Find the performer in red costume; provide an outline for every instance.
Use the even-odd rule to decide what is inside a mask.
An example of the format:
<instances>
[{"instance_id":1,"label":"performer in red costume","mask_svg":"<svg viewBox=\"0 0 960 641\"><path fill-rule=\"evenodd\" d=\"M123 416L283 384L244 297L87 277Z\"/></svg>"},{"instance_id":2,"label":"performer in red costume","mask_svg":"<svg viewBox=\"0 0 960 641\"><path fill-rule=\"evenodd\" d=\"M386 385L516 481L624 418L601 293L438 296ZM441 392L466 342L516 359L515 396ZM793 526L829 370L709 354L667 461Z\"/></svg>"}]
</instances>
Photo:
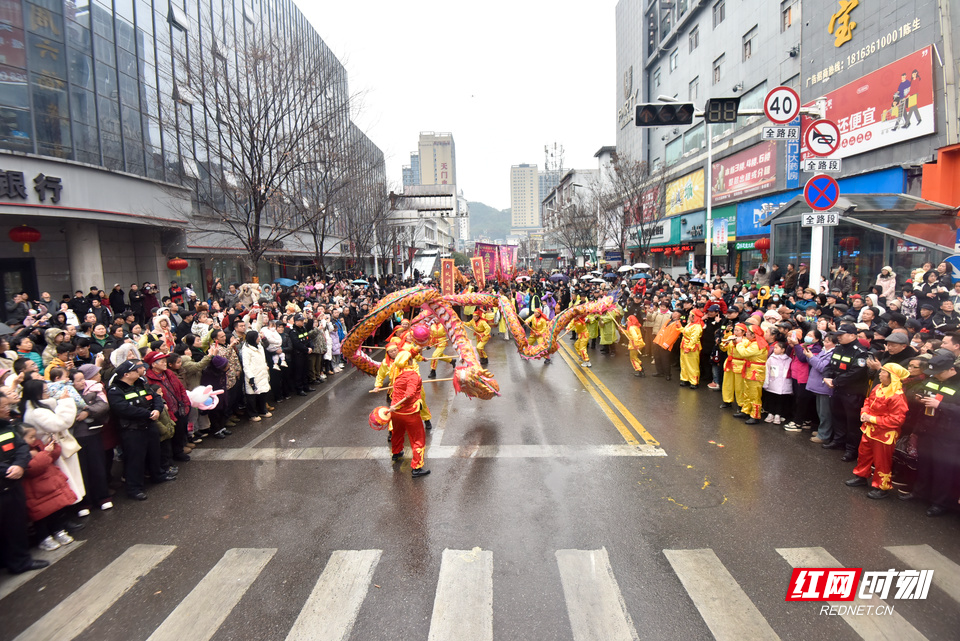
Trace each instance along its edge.
<instances>
[{"instance_id":1,"label":"performer in red costume","mask_svg":"<svg viewBox=\"0 0 960 641\"><path fill-rule=\"evenodd\" d=\"M414 478L428 475L430 471L424 468L425 429L420 414L422 387L422 381L415 362L410 353L400 352L394 362L396 374L393 378L392 402L390 408L392 415L393 432L392 445L393 460L399 460L403 458L404 436L409 436L412 450L411 470Z\"/></svg>"}]
</instances>

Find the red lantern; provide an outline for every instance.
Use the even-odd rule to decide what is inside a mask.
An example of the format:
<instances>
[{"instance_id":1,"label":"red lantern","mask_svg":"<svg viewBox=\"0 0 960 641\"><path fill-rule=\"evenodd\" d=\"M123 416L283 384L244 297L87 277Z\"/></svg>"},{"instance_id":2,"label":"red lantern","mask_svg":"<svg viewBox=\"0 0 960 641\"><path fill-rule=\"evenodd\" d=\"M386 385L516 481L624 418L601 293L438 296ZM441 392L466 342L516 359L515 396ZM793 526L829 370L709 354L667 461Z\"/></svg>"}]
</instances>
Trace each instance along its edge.
<instances>
[{"instance_id":1,"label":"red lantern","mask_svg":"<svg viewBox=\"0 0 960 641\"><path fill-rule=\"evenodd\" d=\"M859 245L859 239L855 237L844 237L838 243L841 249L847 252L847 253L851 253L857 249Z\"/></svg>"},{"instance_id":2,"label":"red lantern","mask_svg":"<svg viewBox=\"0 0 960 641\"><path fill-rule=\"evenodd\" d=\"M177 271L176 272L177 277L180 277L180 271L188 267L188 261L184 259L178 257L168 260L167 265L168 269Z\"/></svg>"},{"instance_id":3,"label":"red lantern","mask_svg":"<svg viewBox=\"0 0 960 641\"><path fill-rule=\"evenodd\" d=\"M666 257L668 257L672 255L672 249L670 248L666 248L665 250L664 248L663 255Z\"/></svg>"},{"instance_id":4,"label":"red lantern","mask_svg":"<svg viewBox=\"0 0 960 641\"><path fill-rule=\"evenodd\" d=\"M761 238L756 241L754 245L754 249L761 251L763 261L767 261L767 253L770 248L771 244L769 238Z\"/></svg>"},{"instance_id":5,"label":"red lantern","mask_svg":"<svg viewBox=\"0 0 960 641\"><path fill-rule=\"evenodd\" d=\"M10 240L17 243L23 243L23 251L28 254L30 250L30 243L38 242L42 237L39 231L23 224L22 226L11 229L9 233Z\"/></svg>"}]
</instances>

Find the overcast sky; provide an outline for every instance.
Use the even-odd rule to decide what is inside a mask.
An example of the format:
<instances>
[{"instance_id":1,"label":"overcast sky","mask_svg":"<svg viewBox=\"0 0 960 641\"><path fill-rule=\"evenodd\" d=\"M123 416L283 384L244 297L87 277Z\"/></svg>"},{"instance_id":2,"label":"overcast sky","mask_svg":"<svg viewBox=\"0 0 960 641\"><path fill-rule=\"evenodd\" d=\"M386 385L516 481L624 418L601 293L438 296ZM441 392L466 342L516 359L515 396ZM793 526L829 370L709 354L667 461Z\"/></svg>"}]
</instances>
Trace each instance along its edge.
<instances>
[{"instance_id":1,"label":"overcast sky","mask_svg":"<svg viewBox=\"0 0 960 641\"><path fill-rule=\"evenodd\" d=\"M616 110L614 0L492 0L473 2L425 0L294 0L348 70L351 93L362 92L364 101L356 122L385 153L388 182L398 187L402 184L401 166L409 163L409 152L416 150L419 131L452 132L455 141L458 185L467 198L501 209L510 207L509 166L526 162L544 166L544 146L556 142L565 148L564 168L596 168L595 152L602 146L615 144Z\"/></svg>"}]
</instances>

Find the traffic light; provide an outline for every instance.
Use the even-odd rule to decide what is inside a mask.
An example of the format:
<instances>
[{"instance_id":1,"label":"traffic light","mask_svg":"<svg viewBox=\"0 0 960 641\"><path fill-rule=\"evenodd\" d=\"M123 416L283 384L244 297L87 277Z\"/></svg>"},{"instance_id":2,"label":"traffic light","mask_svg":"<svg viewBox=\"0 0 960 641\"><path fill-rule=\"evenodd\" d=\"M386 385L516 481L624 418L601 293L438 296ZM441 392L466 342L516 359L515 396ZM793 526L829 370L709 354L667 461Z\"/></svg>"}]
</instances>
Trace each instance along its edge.
<instances>
[{"instance_id":1,"label":"traffic light","mask_svg":"<svg viewBox=\"0 0 960 641\"><path fill-rule=\"evenodd\" d=\"M706 123L736 123L740 100L739 96L730 98L712 98L707 100L704 110L704 118Z\"/></svg>"},{"instance_id":2,"label":"traffic light","mask_svg":"<svg viewBox=\"0 0 960 641\"><path fill-rule=\"evenodd\" d=\"M692 103L661 103L642 103L636 106L635 125L643 127L657 126L688 125L692 123L695 109Z\"/></svg>"}]
</instances>

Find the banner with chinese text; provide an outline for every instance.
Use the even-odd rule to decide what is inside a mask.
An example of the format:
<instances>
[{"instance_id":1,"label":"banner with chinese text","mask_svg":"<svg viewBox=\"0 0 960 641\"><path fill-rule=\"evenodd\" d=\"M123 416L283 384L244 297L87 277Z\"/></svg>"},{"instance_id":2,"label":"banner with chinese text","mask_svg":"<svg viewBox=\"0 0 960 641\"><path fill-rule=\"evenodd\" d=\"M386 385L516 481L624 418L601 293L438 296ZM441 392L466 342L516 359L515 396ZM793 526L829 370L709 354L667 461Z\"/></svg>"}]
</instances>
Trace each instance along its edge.
<instances>
[{"instance_id":1,"label":"banner with chinese text","mask_svg":"<svg viewBox=\"0 0 960 641\"><path fill-rule=\"evenodd\" d=\"M668 216L704 208L704 170L700 169L668 183L666 189L666 215Z\"/></svg>"},{"instance_id":2,"label":"banner with chinese text","mask_svg":"<svg viewBox=\"0 0 960 641\"><path fill-rule=\"evenodd\" d=\"M482 258L482 269L479 270L487 280L495 280L497 275L498 259L497 245L488 243L475 243L475 257ZM474 272L476 276L478 270L474 266Z\"/></svg>"},{"instance_id":3,"label":"banner with chinese text","mask_svg":"<svg viewBox=\"0 0 960 641\"><path fill-rule=\"evenodd\" d=\"M455 268L454 259L445 259L441 259L441 293L444 295L453 295L455 292L455 283L454 270Z\"/></svg>"},{"instance_id":4,"label":"banner with chinese text","mask_svg":"<svg viewBox=\"0 0 960 641\"><path fill-rule=\"evenodd\" d=\"M776 152L778 143L774 141L763 142L713 163L712 168L712 202L716 204L751 194L773 189L776 181Z\"/></svg>"},{"instance_id":5,"label":"banner with chinese text","mask_svg":"<svg viewBox=\"0 0 960 641\"><path fill-rule=\"evenodd\" d=\"M498 248L500 264L500 278L503 280L509 279L514 270L516 262L516 255L517 247L512 245L508 245L504 246L499 246Z\"/></svg>"},{"instance_id":6,"label":"banner with chinese text","mask_svg":"<svg viewBox=\"0 0 960 641\"><path fill-rule=\"evenodd\" d=\"M485 286L485 275L484 258L480 256L476 256L471 258L472 271L476 282L479 289L483 289Z\"/></svg>"},{"instance_id":7,"label":"banner with chinese text","mask_svg":"<svg viewBox=\"0 0 960 641\"><path fill-rule=\"evenodd\" d=\"M826 118L836 123L841 133L840 148L831 158L844 158L935 132L933 59L932 47L928 46L826 94ZM812 120L805 116L802 120L801 141ZM814 157L803 144L802 159Z\"/></svg>"}]
</instances>

